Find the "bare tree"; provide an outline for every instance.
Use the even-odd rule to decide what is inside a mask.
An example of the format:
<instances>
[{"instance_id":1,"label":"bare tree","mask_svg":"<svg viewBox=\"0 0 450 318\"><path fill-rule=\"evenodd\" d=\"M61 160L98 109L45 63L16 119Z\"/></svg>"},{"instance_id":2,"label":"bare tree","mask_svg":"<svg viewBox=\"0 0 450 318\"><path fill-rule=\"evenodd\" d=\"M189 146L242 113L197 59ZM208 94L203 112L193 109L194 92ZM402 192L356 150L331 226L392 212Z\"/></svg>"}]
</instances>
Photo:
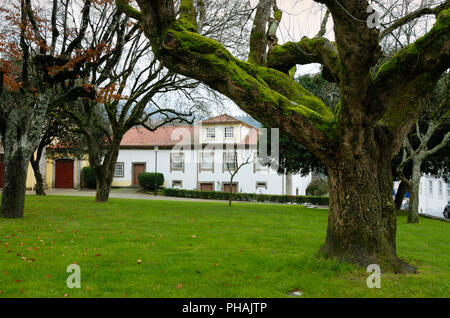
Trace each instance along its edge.
<instances>
[{"instance_id":1,"label":"bare tree","mask_svg":"<svg viewBox=\"0 0 450 318\"><path fill-rule=\"evenodd\" d=\"M422 175L421 166L428 157L436 153L445 147L450 141L450 133L448 130L450 122L450 106L448 78L443 87L442 92L438 93L438 101L424 100L421 102L427 104L426 111L422 114L422 118L415 125L415 136L406 137L403 146L403 154L401 163L397 166L397 172L400 178L406 185L410 194L410 200L407 223L419 223L419 217L418 209L419 203L419 193L420 179ZM406 178L403 171L405 165L412 161L412 174L410 179ZM413 143L411 139L415 137L418 141ZM438 138L438 141L432 140Z\"/></svg>"},{"instance_id":2,"label":"bare tree","mask_svg":"<svg viewBox=\"0 0 450 318\"><path fill-rule=\"evenodd\" d=\"M236 148L232 153L225 153L224 160L225 160L224 164L227 170L230 175L229 192L229 206L231 207L232 202L233 184L234 177L236 176L241 168L253 162L251 159L253 156L252 152L247 158L242 158L242 160L240 164L238 162L238 154ZM229 154L233 154L232 158L233 162L228 162L226 156L227 156L231 155Z\"/></svg>"},{"instance_id":3,"label":"bare tree","mask_svg":"<svg viewBox=\"0 0 450 318\"><path fill-rule=\"evenodd\" d=\"M9 0L7 8L1 8L2 19L8 21L10 32L0 35L0 128L5 154L5 182L2 195L1 216L15 218L23 217L27 169L30 158L36 149L42 137L43 123L50 106L55 105L84 96L89 98L93 92L88 88L78 85L79 67L89 60L96 60L101 50L86 52L78 49L83 38L89 21L91 1L86 0L81 3L79 14L79 23L65 23L61 31L57 24L58 0L43 4L40 12L51 10L51 25L47 25L41 14L36 14L36 7L32 6L31 0L21 0L19 4Z\"/></svg>"},{"instance_id":4,"label":"bare tree","mask_svg":"<svg viewBox=\"0 0 450 318\"><path fill-rule=\"evenodd\" d=\"M155 96L177 90L184 90L191 89L197 86L197 82L168 71L157 60L152 57L148 40L143 36L143 32L138 25L130 21L128 16L116 10L115 6L107 3L98 7L98 18L93 20L88 29L91 35L80 44L87 50L99 46L108 46L108 53L95 63L85 64L83 68L84 84L96 90L97 99L87 99L65 104L64 109L86 140L89 157L89 162L97 179L96 202L103 202L108 200L121 141L125 133L134 126L140 125L152 131L173 121L192 120L192 112L188 110L184 111L171 106L165 107L160 106L155 100Z\"/></svg>"}]
</instances>

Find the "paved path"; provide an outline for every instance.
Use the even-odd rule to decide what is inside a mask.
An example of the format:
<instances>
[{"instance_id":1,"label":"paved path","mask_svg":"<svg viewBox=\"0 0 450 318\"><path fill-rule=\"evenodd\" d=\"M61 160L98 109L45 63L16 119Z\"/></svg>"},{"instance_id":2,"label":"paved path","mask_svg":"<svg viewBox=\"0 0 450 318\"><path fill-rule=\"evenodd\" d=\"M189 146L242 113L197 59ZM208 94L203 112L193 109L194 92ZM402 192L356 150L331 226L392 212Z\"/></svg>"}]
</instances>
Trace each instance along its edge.
<instances>
[{"instance_id":1,"label":"paved path","mask_svg":"<svg viewBox=\"0 0 450 318\"><path fill-rule=\"evenodd\" d=\"M173 197L160 195L156 196L152 194L143 193L136 189L130 188L112 188L110 194L110 198L134 199L151 200L179 201L202 202L220 202L224 203L228 201L222 200L199 199L197 198ZM62 189L50 189L46 190L46 194L52 196L52 195L69 196L95 197L95 191L93 190ZM232 201L239 203L246 203L269 204L278 204L276 203L252 202L240 201ZM324 209L328 209L328 206L317 206L317 208ZM27 191L28 196L36 194L32 191Z\"/></svg>"}]
</instances>

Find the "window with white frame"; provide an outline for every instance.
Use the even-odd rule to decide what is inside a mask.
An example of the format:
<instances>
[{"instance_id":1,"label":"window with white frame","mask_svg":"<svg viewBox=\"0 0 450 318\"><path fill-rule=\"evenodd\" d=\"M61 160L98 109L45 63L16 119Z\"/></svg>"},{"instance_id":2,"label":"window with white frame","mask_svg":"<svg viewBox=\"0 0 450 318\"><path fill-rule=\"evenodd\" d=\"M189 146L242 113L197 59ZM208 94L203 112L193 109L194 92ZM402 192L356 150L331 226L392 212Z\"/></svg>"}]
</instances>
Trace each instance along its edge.
<instances>
[{"instance_id":1,"label":"window with white frame","mask_svg":"<svg viewBox=\"0 0 450 318\"><path fill-rule=\"evenodd\" d=\"M203 152L202 154L201 152L201 170L213 170L213 165L214 153L207 152Z\"/></svg>"},{"instance_id":2,"label":"window with white frame","mask_svg":"<svg viewBox=\"0 0 450 318\"><path fill-rule=\"evenodd\" d=\"M118 163L116 163L114 172L114 176L115 178L119 178L124 177L124 163L122 162Z\"/></svg>"},{"instance_id":3,"label":"window with white frame","mask_svg":"<svg viewBox=\"0 0 450 318\"><path fill-rule=\"evenodd\" d=\"M230 170L231 171L236 169L236 154L233 152L226 152L228 153L224 153L224 170L226 171Z\"/></svg>"},{"instance_id":4,"label":"window with white frame","mask_svg":"<svg viewBox=\"0 0 450 318\"><path fill-rule=\"evenodd\" d=\"M428 190L429 194L428 192L429 197L433 197L433 181L431 180L429 180L429 192Z\"/></svg>"},{"instance_id":5,"label":"window with white frame","mask_svg":"<svg viewBox=\"0 0 450 318\"><path fill-rule=\"evenodd\" d=\"M180 180L173 180L172 183L172 188L182 188L182 181Z\"/></svg>"},{"instance_id":6,"label":"window with white frame","mask_svg":"<svg viewBox=\"0 0 450 318\"><path fill-rule=\"evenodd\" d=\"M184 170L184 166L183 153L171 153L171 171L182 171Z\"/></svg>"},{"instance_id":7,"label":"window with white frame","mask_svg":"<svg viewBox=\"0 0 450 318\"><path fill-rule=\"evenodd\" d=\"M234 138L234 127L225 127L224 136L226 138Z\"/></svg>"},{"instance_id":8,"label":"window with white frame","mask_svg":"<svg viewBox=\"0 0 450 318\"><path fill-rule=\"evenodd\" d=\"M206 138L211 139L215 139L216 135L215 132L215 128L213 127L207 127L206 130Z\"/></svg>"},{"instance_id":9,"label":"window with white frame","mask_svg":"<svg viewBox=\"0 0 450 318\"><path fill-rule=\"evenodd\" d=\"M441 200L443 197L443 182L441 181L439 181L438 195Z\"/></svg>"},{"instance_id":10,"label":"window with white frame","mask_svg":"<svg viewBox=\"0 0 450 318\"><path fill-rule=\"evenodd\" d=\"M256 189L267 189L267 182L265 181L257 181L256 184Z\"/></svg>"}]
</instances>

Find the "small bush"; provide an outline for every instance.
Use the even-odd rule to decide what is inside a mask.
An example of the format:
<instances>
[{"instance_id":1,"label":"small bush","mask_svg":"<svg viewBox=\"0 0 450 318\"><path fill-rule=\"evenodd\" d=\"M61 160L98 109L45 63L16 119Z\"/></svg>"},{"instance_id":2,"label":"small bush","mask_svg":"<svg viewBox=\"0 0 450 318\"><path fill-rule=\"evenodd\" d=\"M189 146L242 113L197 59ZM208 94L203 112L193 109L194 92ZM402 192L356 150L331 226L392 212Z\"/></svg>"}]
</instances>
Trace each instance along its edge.
<instances>
[{"instance_id":1,"label":"small bush","mask_svg":"<svg viewBox=\"0 0 450 318\"><path fill-rule=\"evenodd\" d=\"M328 183L326 179L320 178L319 179L315 179L311 181L306 190L306 194L308 195L317 196L323 196L327 194L328 194L329 190L328 189Z\"/></svg>"},{"instance_id":2,"label":"small bush","mask_svg":"<svg viewBox=\"0 0 450 318\"><path fill-rule=\"evenodd\" d=\"M82 170L82 184L84 188L96 189L96 177L91 167L84 167Z\"/></svg>"},{"instance_id":3,"label":"small bush","mask_svg":"<svg viewBox=\"0 0 450 318\"><path fill-rule=\"evenodd\" d=\"M232 193L232 200L237 201L260 202L285 203L299 204L308 203L316 205L322 205L326 206L329 205L329 201L328 197L318 196L304 196L282 195L254 194L256 193ZM189 190L168 188L164 188L163 192L165 196L196 198L222 200L228 200L230 193L228 192L209 191Z\"/></svg>"},{"instance_id":4,"label":"small bush","mask_svg":"<svg viewBox=\"0 0 450 318\"><path fill-rule=\"evenodd\" d=\"M152 173L147 172L143 173L138 174L138 181L140 186L145 189L148 190L154 191L155 189L155 182L157 188L161 187L164 183L164 175L161 173Z\"/></svg>"}]
</instances>

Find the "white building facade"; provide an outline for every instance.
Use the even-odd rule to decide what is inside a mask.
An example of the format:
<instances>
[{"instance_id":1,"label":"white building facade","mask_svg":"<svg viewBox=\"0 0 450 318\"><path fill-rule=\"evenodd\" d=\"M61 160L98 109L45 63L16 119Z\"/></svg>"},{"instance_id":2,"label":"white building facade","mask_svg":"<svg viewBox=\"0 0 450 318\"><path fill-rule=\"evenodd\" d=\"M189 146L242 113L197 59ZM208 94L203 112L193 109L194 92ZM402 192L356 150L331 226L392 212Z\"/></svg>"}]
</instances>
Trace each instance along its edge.
<instances>
[{"instance_id":1,"label":"white building facade","mask_svg":"<svg viewBox=\"0 0 450 318\"><path fill-rule=\"evenodd\" d=\"M450 183L446 183L443 179L435 177L431 175L423 175L420 180L419 191L419 213L429 214L441 217L443 216L442 213L446 205L450 203ZM399 182L395 182L394 188L396 192L398 187Z\"/></svg>"},{"instance_id":2,"label":"white building facade","mask_svg":"<svg viewBox=\"0 0 450 318\"><path fill-rule=\"evenodd\" d=\"M140 127L131 128L125 135L121 144L114 177L113 186L134 186L138 185L137 175L142 172L158 172L164 175L165 182L164 186L169 188L192 189L208 191L230 191L230 174L244 162L248 162L240 168L233 179L233 192L273 194L305 195L307 187L311 180L311 174L303 177L299 175L281 175L269 167L261 164L257 157L258 137L259 130L226 114L196 123L194 126L184 126L180 127L166 126L158 128L154 133Z\"/></svg>"}]
</instances>

